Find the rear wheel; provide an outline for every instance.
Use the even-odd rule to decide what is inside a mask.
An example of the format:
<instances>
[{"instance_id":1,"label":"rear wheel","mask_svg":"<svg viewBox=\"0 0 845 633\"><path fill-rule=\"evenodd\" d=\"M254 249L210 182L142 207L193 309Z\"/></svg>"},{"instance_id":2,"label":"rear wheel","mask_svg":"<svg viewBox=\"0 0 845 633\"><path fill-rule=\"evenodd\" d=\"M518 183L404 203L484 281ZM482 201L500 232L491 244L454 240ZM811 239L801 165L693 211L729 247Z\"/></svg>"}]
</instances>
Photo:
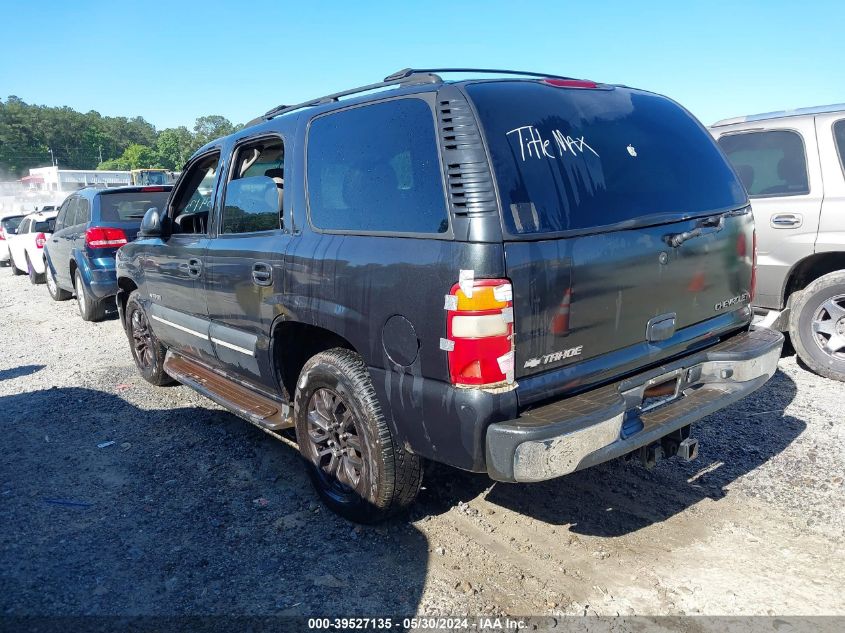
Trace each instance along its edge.
<instances>
[{"instance_id":1,"label":"rear wheel","mask_svg":"<svg viewBox=\"0 0 845 633\"><path fill-rule=\"evenodd\" d=\"M81 272L77 269L75 272L75 282L74 286L78 306L81 317L86 321L99 321L104 317L105 313L103 302L97 300L94 296L89 293L84 284Z\"/></svg>"},{"instance_id":2,"label":"rear wheel","mask_svg":"<svg viewBox=\"0 0 845 633\"><path fill-rule=\"evenodd\" d=\"M10 257L9 261L12 274L16 276L19 276L25 274L25 273L16 267L15 262L13 257L12 257L10 252Z\"/></svg>"},{"instance_id":3,"label":"rear wheel","mask_svg":"<svg viewBox=\"0 0 845 633\"><path fill-rule=\"evenodd\" d=\"M64 301L70 299L72 295L71 293L64 290L57 285L54 274L50 269L49 264L45 261L45 275L44 275L48 291L51 297L55 301Z\"/></svg>"},{"instance_id":4,"label":"rear wheel","mask_svg":"<svg viewBox=\"0 0 845 633\"><path fill-rule=\"evenodd\" d=\"M814 372L825 377L845 382L845 271L838 271L816 279L802 291L793 306L790 315L790 336L796 352L803 362Z\"/></svg>"},{"instance_id":5,"label":"rear wheel","mask_svg":"<svg viewBox=\"0 0 845 633\"><path fill-rule=\"evenodd\" d=\"M363 523L374 523L402 511L414 501L421 483L421 463L419 457L408 452L393 437L382 413L366 367L360 356L348 349L333 349L313 356L305 365L299 377L294 403L297 440L312 482L323 501L335 512L348 519Z\"/></svg>"},{"instance_id":6,"label":"rear wheel","mask_svg":"<svg viewBox=\"0 0 845 633\"><path fill-rule=\"evenodd\" d=\"M30 283L34 285L40 284L44 282L44 275L36 272L33 266L28 254L26 254L27 271L29 276Z\"/></svg>"},{"instance_id":7,"label":"rear wheel","mask_svg":"<svg viewBox=\"0 0 845 633\"><path fill-rule=\"evenodd\" d=\"M164 370L165 348L157 339L151 330L147 316L141 301L139 292L135 290L128 297L124 313L125 327L134 361L139 372L144 379L154 385L161 386L175 382Z\"/></svg>"}]
</instances>

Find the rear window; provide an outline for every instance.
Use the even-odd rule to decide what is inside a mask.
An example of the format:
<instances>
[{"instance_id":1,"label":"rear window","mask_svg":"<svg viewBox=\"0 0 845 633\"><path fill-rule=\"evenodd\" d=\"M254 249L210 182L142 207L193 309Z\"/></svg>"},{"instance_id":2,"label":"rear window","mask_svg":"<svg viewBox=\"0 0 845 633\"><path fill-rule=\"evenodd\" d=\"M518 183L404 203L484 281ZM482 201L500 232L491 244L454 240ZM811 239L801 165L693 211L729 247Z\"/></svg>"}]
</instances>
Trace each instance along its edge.
<instances>
[{"instance_id":1,"label":"rear window","mask_svg":"<svg viewBox=\"0 0 845 633\"><path fill-rule=\"evenodd\" d=\"M2 219L0 223L7 234L14 233L24 218L26 216L20 215L22 216L13 216Z\"/></svg>"},{"instance_id":2,"label":"rear window","mask_svg":"<svg viewBox=\"0 0 845 633\"><path fill-rule=\"evenodd\" d=\"M809 193L809 187L803 138L796 132L785 130L746 132L722 136L718 142L737 172L750 197L785 196L800 195Z\"/></svg>"},{"instance_id":3,"label":"rear window","mask_svg":"<svg viewBox=\"0 0 845 633\"><path fill-rule=\"evenodd\" d=\"M470 84L466 87L476 106L489 146L502 204L505 225L511 234L526 234L577 231L638 221L665 221L667 213L672 218L740 207L747 199L740 183L706 130L682 108L664 97L620 88L605 90L564 89L537 83L520 81Z\"/></svg>"},{"instance_id":4,"label":"rear window","mask_svg":"<svg viewBox=\"0 0 845 633\"><path fill-rule=\"evenodd\" d=\"M157 192L108 193L100 195L100 221L108 222L141 220L148 209L154 207L164 209L169 193L168 191Z\"/></svg>"},{"instance_id":5,"label":"rear window","mask_svg":"<svg viewBox=\"0 0 845 633\"><path fill-rule=\"evenodd\" d=\"M307 149L307 180L311 220L315 227L332 230L425 233L444 233L448 231L447 213L432 112L427 102L414 98L405 98L351 109L316 118L310 126Z\"/></svg>"}]
</instances>

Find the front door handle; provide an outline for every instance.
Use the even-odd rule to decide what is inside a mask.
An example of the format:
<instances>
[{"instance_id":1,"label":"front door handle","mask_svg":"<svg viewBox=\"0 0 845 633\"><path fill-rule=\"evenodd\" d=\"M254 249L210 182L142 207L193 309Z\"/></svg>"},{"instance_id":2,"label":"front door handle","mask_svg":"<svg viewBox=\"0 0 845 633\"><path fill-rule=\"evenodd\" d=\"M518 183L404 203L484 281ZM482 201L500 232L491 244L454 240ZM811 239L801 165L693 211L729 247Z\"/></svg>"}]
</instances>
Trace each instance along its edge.
<instances>
[{"instance_id":1,"label":"front door handle","mask_svg":"<svg viewBox=\"0 0 845 633\"><path fill-rule=\"evenodd\" d=\"M262 262L258 262L253 265L252 276L255 284L263 286L268 286L272 284L272 267L268 264Z\"/></svg>"},{"instance_id":2,"label":"front door handle","mask_svg":"<svg viewBox=\"0 0 845 633\"><path fill-rule=\"evenodd\" d=\"M200 276L202 271L202 262L197 259L193 258L188 260L188 265L187 265L189 277L190 276L195 278Z\"/></svg>"},{"instance_id":3,"label":"front door handle","mask_svg":"<svg viewBox=\"0 0 845 633\"><path fill-rule=\"evenodd\" d=\"M803 222L803 217L799 214L776 214L771 216L770 221L771 228L796 228L801 226Z\"/></svg>"}]
</instances>

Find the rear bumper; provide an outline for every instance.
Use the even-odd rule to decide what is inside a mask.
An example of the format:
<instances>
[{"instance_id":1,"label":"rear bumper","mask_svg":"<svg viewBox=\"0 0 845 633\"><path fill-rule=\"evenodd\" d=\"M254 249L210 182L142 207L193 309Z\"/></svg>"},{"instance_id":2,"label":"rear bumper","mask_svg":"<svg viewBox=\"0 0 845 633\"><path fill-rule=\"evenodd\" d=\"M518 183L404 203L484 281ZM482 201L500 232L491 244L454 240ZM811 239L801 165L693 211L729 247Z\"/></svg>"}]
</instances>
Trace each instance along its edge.
<instances>
[{"instance_id":1,"label":"rear bumper","mask_svg":"<svg viewBox=\"0 0 845 633\"><path fill-rule=\"evenodd\" d=\"M112 257L101 257L88 260L86 257L83 269L83 276L89 290L94 297L101 299L116 295L118 289L115 265L115 259Z\"/></svg>"},{"instance_id":2,"label":"rear bumper","mask_svg":"<svg viewBox=\"0 0 845 633\"><path fill-rule=\"evenodd\" d=\"M623 455L657 440L737 401L759 388L775 373L784 338L778 331L762 328L742 333L710 348L620 382L529 410L513 420L491 424L486 432L486 461L488 474L495 480L517 482L541 481L561 476ZM643 392L649 386L676 379L677 391L674 399L650 409L643 406Z\"/></svg>"}]
</instances>

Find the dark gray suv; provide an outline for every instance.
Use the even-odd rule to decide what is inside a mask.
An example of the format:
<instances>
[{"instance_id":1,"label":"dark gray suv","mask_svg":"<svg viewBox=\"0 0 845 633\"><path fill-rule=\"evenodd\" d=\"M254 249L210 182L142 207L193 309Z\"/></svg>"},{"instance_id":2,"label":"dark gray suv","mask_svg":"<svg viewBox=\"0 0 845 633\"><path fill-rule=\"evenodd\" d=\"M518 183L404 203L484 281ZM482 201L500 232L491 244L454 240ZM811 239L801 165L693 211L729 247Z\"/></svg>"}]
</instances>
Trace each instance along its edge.
<instances>
[{"instance_id":1,"label":"dark gray suv","mask_svg":"<svg viewBox=\"0 0 845 633\"><path fill-rule=\"evenodd\" d=\"M423 457L513 483L550 479L635 451L648 463L673 454L693 459L697 446L689 425L761 387L775 372L783 338L778 332L750 328L754 277L754 229L745 190L708 133L686 110L665 97L632 88L530 73L474 71L472 80L444 81L447 70L404 70L372 85L269 111L240 131L202 147L188 162L165 207L148 210L138 240L118 250L119 309L139 371L154 385L178 379L275 436L291 426L318 493L331 508L356 521L376 521L409 505L419 490Z\"/></svg>"}]
</instances>

